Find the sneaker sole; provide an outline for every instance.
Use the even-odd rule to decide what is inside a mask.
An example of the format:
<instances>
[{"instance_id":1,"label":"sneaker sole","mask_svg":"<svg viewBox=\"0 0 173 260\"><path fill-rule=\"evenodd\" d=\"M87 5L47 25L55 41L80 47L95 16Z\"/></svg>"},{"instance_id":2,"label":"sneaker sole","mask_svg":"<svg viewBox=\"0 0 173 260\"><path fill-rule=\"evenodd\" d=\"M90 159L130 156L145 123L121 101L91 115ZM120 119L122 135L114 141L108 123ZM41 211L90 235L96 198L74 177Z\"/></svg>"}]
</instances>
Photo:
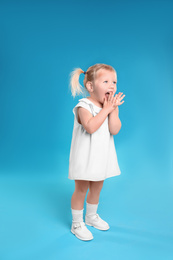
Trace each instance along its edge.
<instances>
[{"instance_id":1,"label":"sneaker sole","mask_svg":"<svg viewBox=\"0 0 173 260\"><path fill-rule=\"evenodd\" d=\"M71 232L79 239L85 241L89 241L93 239L93 237L91 238L87 238L89 239L85 238L87 239L82 238L76 234L75 233L71 228Z\"/></svg>"},{"instance_id":2,"label":"sneaker sole","mask_svg":"<svg viewBox=\"0 0 173 260\"><path fill-rule=\"evenodd\" d=\"M89 223L88 224L85 220L85 223L86 225L91 226L97 229L105 231L110 229L110 227L103 229L105 228L101 228L95 225L93 225Z\"/></svg>"}]
</instances>

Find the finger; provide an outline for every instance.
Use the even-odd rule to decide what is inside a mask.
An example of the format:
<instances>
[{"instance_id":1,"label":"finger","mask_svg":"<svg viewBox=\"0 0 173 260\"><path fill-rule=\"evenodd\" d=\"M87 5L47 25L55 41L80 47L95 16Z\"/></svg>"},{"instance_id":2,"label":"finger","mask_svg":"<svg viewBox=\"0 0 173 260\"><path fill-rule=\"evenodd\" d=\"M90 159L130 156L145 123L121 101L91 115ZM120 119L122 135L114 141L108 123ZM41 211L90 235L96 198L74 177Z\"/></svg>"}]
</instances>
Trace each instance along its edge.
<instances>
[{"instance_id":1,"label":"finger","mask_svg":"<svg viewBox=\"0 0 173 260\"><path fill-rule=\"evenodd\" d=\"M117 100L118 94L116 94L114 98L114 100Z\"/></svg>"},{"instance_id":2,"label":"finger","mask_svg":"<svg viewBox=\"0 0 173 260\"><path fill-rule=\"evenodd\" d=\"M123 96L118 96L118 99L121 100L125 97L125 93Z\"/></svg>"},{"instance_id":3,"label":"finger","mask_svg":"<svg viewBox=\"0 0 173 260\"><path fill-rule=\"evenodd\" d=\"M125 96L126 95L124 95L118 99L121 101Z\"/></svg>"},{"instance_id":4,"label":"finger","mask_svg":"<svg viewBox=\"0 0 173 260\"><path fill-rule=\"evenodd\" d=\"M115 103L117 99L116 95L114 98L113 96L113 103Z\"/></svg>"},{"instance_id":5,"label":"finger","mask_svg":"<svg viewBox=\"0 0 173 260\"><path fill-rule=\"evenodd\" d=\"M104 97L104 103L107 103L108 102L108 98L106 97Z\"/></svg>"},{"instance_id":6,"label":"finger","mask_svg":"<svg viewBox=\"0 0 173 260\"><path fill-rule=\"evenodd\" d=\"M109 101L113 100L112 99L112 92L110 92L109 97Z\"/></svg>"},{"instance_id":7,"label":"finger","mask_svg":"<svg viewBox=\"0 0 173 260\"><path fill-rule=\"evenodd\" d=\"M119 102L119 99L117 95L115 98L115 102Z\"/></svg>"},{"instance_id":8,"label":"finger","mask_svg":"<svg viewBox=\"0 0 173 260\"><path fill-rule=\"evenodd\" d=\"M111 100L110 99L110 93L107 98L107 101Z\"/></svg>"},{"instance_id":9,"label":"finger","mask_svg":"<svg viewBox=\"0 0 173 260\"><path fill-rule=\"evenodd\" d=\"M118 103L118 99L116 98L114 98L114 102L113 100L114 104L116 104Z\"/></svg>"},{"instance_id":10,"label":"finger","mask_svg":"<svg viewBox=\"0 0 173 260\"><path fill-rule=\"evenodd\" d=\"M114 95L112 91L111 93L111 101L115 100L114 99Z\"/></svg>"},{"instance_id":11,"label":"finger","mask_svg":"<svg viewBox=\"0 0 173 260\"><path fill-rule=\"evenodd\" d=\"M119 92L118 96L121 97L123 93L124 92Z\"/></svg>"}]
</instances>

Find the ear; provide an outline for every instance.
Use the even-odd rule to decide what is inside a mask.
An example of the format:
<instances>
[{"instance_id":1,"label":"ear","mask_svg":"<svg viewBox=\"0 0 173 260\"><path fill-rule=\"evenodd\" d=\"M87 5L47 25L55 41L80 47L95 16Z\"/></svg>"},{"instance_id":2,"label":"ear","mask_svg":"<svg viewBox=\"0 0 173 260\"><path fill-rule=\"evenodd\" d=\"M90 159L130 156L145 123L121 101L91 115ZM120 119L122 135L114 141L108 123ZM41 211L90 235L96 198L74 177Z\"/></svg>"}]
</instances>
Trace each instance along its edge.
<instances>
[{"instance_id":1,"label":"ear","mask_svg":"<svg viewBox=\"0 0 173 260\"><path fill-rule=\"evenodd\" d=\"M86 87L89 92L93 92L94 88L93 90L93 83L91 81L87 81L86 86Z\"/></svg>"}]
</instances>

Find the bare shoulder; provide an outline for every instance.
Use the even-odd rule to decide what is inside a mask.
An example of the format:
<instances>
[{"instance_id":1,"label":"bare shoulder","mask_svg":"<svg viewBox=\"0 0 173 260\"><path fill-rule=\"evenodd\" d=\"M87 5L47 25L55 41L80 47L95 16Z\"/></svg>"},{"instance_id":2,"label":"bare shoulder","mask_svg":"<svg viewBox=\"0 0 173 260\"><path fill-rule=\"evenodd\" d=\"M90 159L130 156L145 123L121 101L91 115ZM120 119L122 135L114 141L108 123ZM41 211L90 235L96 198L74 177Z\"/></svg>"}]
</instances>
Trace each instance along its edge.
<instances>
[{"instance_id":1,"label":"bare shoulder","mask_svg":"<svg viewBox=\"0 0 173 260\"><path fill-rule=\"evenodd\" d=\"M78 107L77 111L78 119L79 124L82 124L85 129L86 129L86 126L90 118L94 116L86 109L82 107Z\"/></svg>"}]
</instances>

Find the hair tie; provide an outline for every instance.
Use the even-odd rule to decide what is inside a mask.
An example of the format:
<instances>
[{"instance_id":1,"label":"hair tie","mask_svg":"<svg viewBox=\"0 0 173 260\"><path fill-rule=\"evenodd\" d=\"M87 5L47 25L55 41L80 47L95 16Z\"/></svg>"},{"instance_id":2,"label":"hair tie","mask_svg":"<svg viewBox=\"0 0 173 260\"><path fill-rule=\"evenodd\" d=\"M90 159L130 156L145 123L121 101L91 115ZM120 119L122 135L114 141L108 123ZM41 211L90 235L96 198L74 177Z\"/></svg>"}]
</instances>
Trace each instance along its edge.
<instances>
[{"instance_id":1,"label":"hair tie","mask_svg":"<svg viewBox=\"0 0 173 260\"><path fill-rule=\"evenodd\" d=\"M86 74L88 72L85 71L82 73Z\"/></svg>"}]
</instances>

